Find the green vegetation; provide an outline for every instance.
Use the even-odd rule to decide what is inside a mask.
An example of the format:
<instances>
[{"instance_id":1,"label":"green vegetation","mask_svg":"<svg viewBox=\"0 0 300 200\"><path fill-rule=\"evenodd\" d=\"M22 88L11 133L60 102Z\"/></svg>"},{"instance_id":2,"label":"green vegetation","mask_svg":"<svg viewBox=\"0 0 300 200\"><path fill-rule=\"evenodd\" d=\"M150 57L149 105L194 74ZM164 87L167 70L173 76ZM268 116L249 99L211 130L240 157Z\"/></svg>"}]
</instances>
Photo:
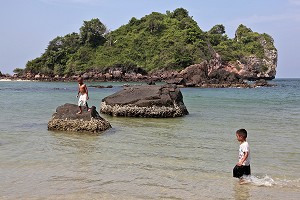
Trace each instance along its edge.
<instances>
[{"instance_id":1,"label":"green vegetation","mask_svg":"<svg viewBox=\"0 0 300 200\"><path fill-rule=\"evenodd\" d=\"M24 71L24 69L19 68L15 68L13 71L14 73L18 75L22 75Z\"/></svg>"},{"instance_id":2,"label":"green vegetation","mask_svg":"<svg viewBox=\"0 0 300 200\"><path fill-rule=\"evenodd\" d=\"M164 14L154 12L139 19L134 18L130 19L128 23L113 31L109 31L99 19L93 19L89 21L84 21L83 25L80 29L80 33L74 33L68 34L62 37L58 36L51 41L43 54L39 57L28 62L24 71L26 72L39 73L50 75L69 75L78 74L90 70L94 70L102 69L113 66L138 66L148 71L164 68L169 69L182 69L190 65L213 58L217 52L224 63L231 62L235 62L246 56L253 55L263 59L264 54L263 41L265 41L268 48L274 48L273 44L273 40L269 35L256 33L243 25L239 25L234 39L227 38L224 25L217 25L207 32L202 31L195 21L189 16L188 11L182 8L178 8L172 12L168 11Z\"/></svg>"}]
</instances>

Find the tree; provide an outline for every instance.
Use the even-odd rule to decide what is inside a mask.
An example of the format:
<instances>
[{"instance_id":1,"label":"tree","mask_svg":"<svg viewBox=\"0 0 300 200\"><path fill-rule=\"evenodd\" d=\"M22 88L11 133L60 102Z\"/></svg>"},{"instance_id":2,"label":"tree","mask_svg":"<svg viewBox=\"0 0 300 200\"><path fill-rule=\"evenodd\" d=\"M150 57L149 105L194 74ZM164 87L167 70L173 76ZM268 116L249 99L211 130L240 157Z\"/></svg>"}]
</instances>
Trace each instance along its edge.
<instances>
[{"instance_id":1,"label":"tree","mask_svg":"<svg viewBox=\"0 0 300 200\"><path fill-rule=\"evenodd\" d=\"M98 19L92 19L89 21L85 21L80 29L80 33L73 33L63 36L59 36L50 41L44 53L39 57L30 61L26 64L25 72L38 73L48 73L51 75L70 75L82 73L91 69L102 69L117 65L132 65L139 66L148 71L165 68L174 69L181 69L189 65L199 63L205 60L209 60L216 56L217 54L221 56L221 61L225 63L234 62L253 55L259 58L264 58L264 48L274 49L274 40L267 34L262 35L255 32L243 25L239 25L234 39L229 39L225 32L225 27L221 24L216 25L210 30L206 32L202 31L195 20L188 15L188 11L182 8L178 8L172 12L168 11L164 14L154 12L139 19L132 17L128 23L113 31L108 31L104 24Z\"/></svg>"},{"instance_id":2,"label":"tree","mask_svg":"<svg viewBox=\"0 0 300 200\"><path fill-rule=\"evenodd\" d=\"M24 69L19 68L15 68L13 71L14 73L18 75L22 75L24 71ZM0 71L0 73L1 73L1 72Z\"/></svg>"},{"instance_id":3,"label":"tree","mask_svg":"<svg viewBox=\"0 0 300 200\"><path fill-rule=\"evenodd\" d=\"M163 21L164 17L164 15L156 12L153 12L152 14L148 16L148 20L147 21L148 27L151 33L158 32L158 33L164 29L165 27L162 21Z\"/></svg>"},{"instance_id":4,"label":"tree","mask_svg":"<svg viewBox=\"0 0 300 200\"><path fill-rule=\"evenodd\" d=\"M103 44L105 41L104 35L107 30L106 26L97 18L89 21L84 21L84 23L82 27L80 29L80 35L82 43L85 45L93 47L96 47Z\"/></svg>"},{"instance_id":5,"label":"tree","mask_svg":"<svg viewBox=\"0 0 300 200\"><path fill-rule=\"evenodd\" d=\"M250 33L254 32L249 28L248 28L242 24L240 24L235 33L235 40L239 42L242 37L244 37Z\"/></svg>"},{"instance_id":6,"label":"tree","mask_svg":"<svg viewBox=\"0 0 300 200\"><path fill-rule=\"evenodd\" d=\"M178 20L183 20L181 19L189 17L189 14L187 10L183 8L177 8L177 10L176 8L172 14L172 18L176 18Z\"/></svg>"},{"instance_id":7,"label":"tree","mask_svg":"<svg viewBox=\"0 0 300 200\"><path fill-rule=\"evenodd\" d=\"M64 36L63 37L59 36L50 41L45 51L40 58L29 61L26 66L26 70L28 70L33 73L43 73L47 75L54 73L54 74L63 75L65 68L67 62L73 54L77 52L81 45L80 40L79 34L75 33L71 33Z\"/></svg>"},{"instance_id":8,"label":"tree","mask_svg":"<svg viewBox=\"0 0 300 200\"><path fill-rule=\"evenodd\" d=\"M27 62L25 70L25 72L29 72L34 74L38 74L43 66L44 66L45 60L43 56L44 54L42 56L34 59Z\"/></svg>"},{"instance_id":9,"label":"tree","mask_svg":"<svg viewBox=\"0 0 300 200\"><path fill-rule=\"evenodd\" d=\"M224 25L220 24L216 25L212 28L212 29L207 32L210 34L220 34L221 35L225 33L225 29Z\"/></svg>"}]
</instances>

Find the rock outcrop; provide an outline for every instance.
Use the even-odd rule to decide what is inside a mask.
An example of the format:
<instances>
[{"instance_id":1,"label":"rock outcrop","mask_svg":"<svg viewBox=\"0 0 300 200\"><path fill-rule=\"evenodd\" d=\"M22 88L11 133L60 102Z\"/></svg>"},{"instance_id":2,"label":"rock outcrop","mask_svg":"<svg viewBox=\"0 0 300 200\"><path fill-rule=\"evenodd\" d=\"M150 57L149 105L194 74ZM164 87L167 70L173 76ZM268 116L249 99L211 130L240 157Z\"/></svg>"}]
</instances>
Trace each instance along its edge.
<instances>
[{"instance_id":1,"label":"rock outcrop","mask_svg":"<svg viewBox=\"0 0 300 200\"><path fill-rule=\"evenodd\" d=\"M184 104L183 99L182 93L176 85L167 84L162 86L152 85L134 86L126 87L122 90L103 99L101 103L101 107L100 112L114 116L135 117L147 117L158 118L175 117L179 117L189 114Z\"/></svg>"},{"instance_id":2,"label":"rock outcrop","mask_svg":"<svg viewBox=\"0 0 300 200\"><path fill-rule=\"evenodd\" d=\"M264 79L258 79L260 80L256 80L254 84L250 85L254 88L259 87L272 87L277 86L275 84L271 84L269 83Z\"/></svg>"},{"instance_id":3,"label":"rock outcrop","mask_svg":"<svg viewBox=\"0 0 300 200\"><path fill-rule=\"evenodd\" d=\"M252 55L246 55L242 57L238 60L232 66L231 64L231 69L235 71L243 78L249 80L257 80L261 79L270 80L275 78L278 56L278 52L274 45L274 39L270 35L266 34L260 34L253 32L250 28L240 25L235 33L235 40L244 44L244 45L248 45L248 48L252 49ZM261 52L257 51L257 46L262 46Z\"/></svg>"},{"instance_id":4,"label":"rock outcrop","mask_svg":"<svg viewBox=\"0 0 300 200\"><path fill-rule=\"evenodd\" d=\"M110 128L111 128L111 126L109 122L102 118L96 110L95 106L91 107L91 108L90 112L85 109L83 110L82 114L77 114L78 110L78 106L74 104L68 104L68 103L58 107L52 117L48 123L48 130L70 131L75 132L84 132L99 133Z\"/></svg>"},{"instance_id":5,"label":"rock outcrop","mask_svg":"<svg viewBox=\"0 0 300 200\"><path fill-rule=\"evenodd\" d=\"M228 71L228 69L222 63L220 59L216 58L209 61L205 61L199 64L192 65L178 72L170 71L159 71L152 74L155 77L159 76L163 78L167 83L172 84L180 85L183 87L223 87L250 87L237 73Z\"/></svg>"}]
</instances>

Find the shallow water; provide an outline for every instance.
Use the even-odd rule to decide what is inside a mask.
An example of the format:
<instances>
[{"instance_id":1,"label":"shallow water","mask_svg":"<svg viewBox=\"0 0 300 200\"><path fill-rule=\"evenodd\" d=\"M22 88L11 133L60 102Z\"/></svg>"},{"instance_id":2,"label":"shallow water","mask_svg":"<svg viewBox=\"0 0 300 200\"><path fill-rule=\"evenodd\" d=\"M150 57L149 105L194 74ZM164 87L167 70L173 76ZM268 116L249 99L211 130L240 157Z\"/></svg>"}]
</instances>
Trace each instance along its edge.
<instances>
[{"instance_id":1,"label":"shallow water","mask_svg":"<svg viewBox=\"0 0 300 200\"><path fill-rule=\"evenodd\" d=\"M121 118L101 115L110 122L113 128L98 136L74 133L47 131L47 123L57 106L67 103L76 103L77 83L11 82L0 82L0 160L0 199L300 199L300 149L299 145L300 115L300 79L280 79L273 81L278 87L249 89L234 88L216 89L182 88L185 104L191 115L182 118L168 119ZM251 163L252 175L246 185L240 185L237 179L232 178L232 169L237 161L238 147L234 132L240 128L246 128L249 134L248 139L251 150ZM121 89L122 83L87 83L87 85L114 85L114 87L101 89L89 87L90 97L89 105L95 105L98 111L101 99Z\"/></svg>"}]
</instances>

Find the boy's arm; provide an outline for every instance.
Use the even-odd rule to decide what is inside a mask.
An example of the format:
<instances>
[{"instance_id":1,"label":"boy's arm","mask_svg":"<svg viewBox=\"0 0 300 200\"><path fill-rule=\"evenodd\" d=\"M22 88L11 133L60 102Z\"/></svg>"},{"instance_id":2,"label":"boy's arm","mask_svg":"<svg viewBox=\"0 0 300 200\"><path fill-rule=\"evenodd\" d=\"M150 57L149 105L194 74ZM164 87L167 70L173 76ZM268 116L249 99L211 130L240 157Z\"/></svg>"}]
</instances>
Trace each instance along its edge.
<instances>
[{"instance_id":1,"label":"boy's arm","mask_svg":"<svg viewBox=\"0 0 300 200\"><path fill-rule=\"evenodd\" d=\"M247 150L245 153L244 151L244 156L242 158L238 163L238 164L236 165L241 166L248 157L249 153Z\"/></svg>"},{"instance_id":2,"label":"boy's arm","mask_svg":"<svg viewBox=\"0 0 300 200\"><path fill-rule=\"evenodd\" d=\"M87 86L85 84L85 88L87 96L87 101L89 99L88 90Z\"/></svg>"},{"instance_id":3,"label":"boy's arm","mask_svg":"<svg viewBox=\"0 0 300 200\"><path fill-rule=\"evenodd\" d=\"M78 98L80 91L80 85L78 83L78 89L77 98Z\"/></svg>"}]
</instances>

